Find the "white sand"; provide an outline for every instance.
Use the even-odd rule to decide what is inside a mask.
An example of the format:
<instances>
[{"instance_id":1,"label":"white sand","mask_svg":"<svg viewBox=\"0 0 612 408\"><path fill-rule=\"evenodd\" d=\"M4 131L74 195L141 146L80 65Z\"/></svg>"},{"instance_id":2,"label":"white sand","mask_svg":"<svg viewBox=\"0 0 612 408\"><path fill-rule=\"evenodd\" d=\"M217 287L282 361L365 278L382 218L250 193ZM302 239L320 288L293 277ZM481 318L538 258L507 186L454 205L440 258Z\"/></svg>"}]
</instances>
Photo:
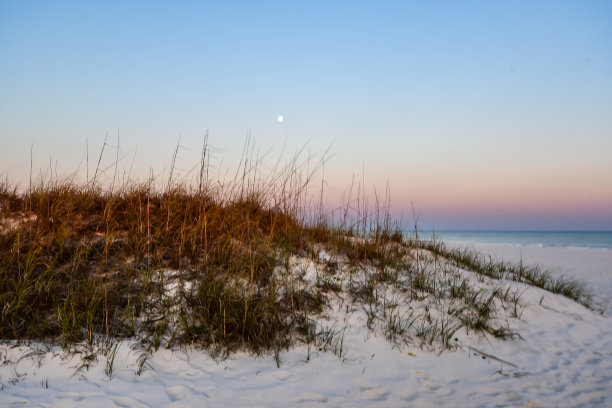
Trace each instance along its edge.
<instances>
[{"instance_id":1,"label":"white sand","mask_svg":"<svg viewBox=\"0 0 612 408\"><path fill-rule=\"evenodd\" d=\"M518 322L520 338L503 341L481 336L461 336L462 346L455 351L431 352L416 346L400 350L392 348L382 334L368 332L364 324L365 314L358 310L347 314L341 302L336 302L337 310L329 319L346 327L342 353L311 351L309 362L307 346L301 346L280 354L281 365L278 369L272 355L257 358L244 354L237 354L224 361L215 361L206 353L194 350L173 351L160 349L147 363L151 365L139 377L135 373L139 352L131 349L127 342L121 344L115 359L112 380L104 371L107 362L102 355L88 367L76 372L83 360L78 356L71 356L56 348L31 354L42 346L18 347L0 346L0 406L94 407L99 406L138 407L146 406L165 407L209 406L214 407L284 407L288 406L399 407L442 406L461 407L541 407L612 406L612 319L607 315L591 311L565 298L519 284L512 283L523 292L522 300L528 304ZM610 252L538 248L514 248L496 245L485 248L496 256L538 263L556 268L556 273L570 273L593 285L598 296L607 299L611 296Z\"/></svg>"},{"instance_id":2,"label":"white sand","mask_svg":"<svg viewBox=\"0 0 612 408\"><path fill-rule=\"evenodd\" d=\"M518 262L522 260L525 264L534 265L539 265L558 276L566 276L581 282L591 289L595 303L595 307L606 310L607 314L612 314L612 250L605 249L547 247L523 246L504 244L479 244L467 245L478 251L492 256L497 259Z\"/></svg>"}]
</instances>

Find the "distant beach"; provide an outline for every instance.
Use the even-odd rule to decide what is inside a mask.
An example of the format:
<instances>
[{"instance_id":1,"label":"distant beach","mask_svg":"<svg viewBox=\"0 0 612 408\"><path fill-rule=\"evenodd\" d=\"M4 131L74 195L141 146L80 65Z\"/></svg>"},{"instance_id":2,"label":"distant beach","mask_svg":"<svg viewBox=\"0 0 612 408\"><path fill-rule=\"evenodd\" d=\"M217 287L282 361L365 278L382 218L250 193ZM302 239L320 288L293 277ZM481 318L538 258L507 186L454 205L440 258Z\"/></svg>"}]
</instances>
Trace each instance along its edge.
<instances>
[{"instance_id":1,"label":"distant beach","mask_svg":"<svg viewBox=\"0 0 612 408\"><path fill-rule=\"evenodd\" d=\"M436 239L449 243L492 244L503 244L517 246L542 247L588 248L595 249L607 249L612 250L612 231L447 231L444 230L440 231L426 231L418 232L423 239L431 239L435 236ZM411 234L410 230L406 233Z\"/></svg>"}]
</instances>

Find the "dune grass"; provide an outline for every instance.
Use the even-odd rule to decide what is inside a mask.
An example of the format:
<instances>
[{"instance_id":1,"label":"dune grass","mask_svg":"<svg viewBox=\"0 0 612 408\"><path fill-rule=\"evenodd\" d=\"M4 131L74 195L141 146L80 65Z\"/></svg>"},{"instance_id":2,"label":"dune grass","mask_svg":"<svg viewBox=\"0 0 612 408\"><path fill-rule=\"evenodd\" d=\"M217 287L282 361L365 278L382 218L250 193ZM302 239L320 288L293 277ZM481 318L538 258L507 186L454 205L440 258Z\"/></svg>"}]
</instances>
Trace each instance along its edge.
<instances>
[{"instance_id":1,"label":"dune grass","mask_svg":"<svg viewBox=\"0 0 612 408\"><path fill-rule=\"evenodd\" d=\"M296 158L284 167L276 165L264 176L259 160L244 160L232 181L209 180L205 147L199 175L194 183L172 182L172 172L161 188L151 180L103 189L92 179L83 184L41 181L22 192L5 182L0 187L0 340L45 340L68 347L113 339L137 338L150 350L192 343L224 354L241 348L257 352L282 349L297 341L333 348L341 355L344 330L317 329L313 319L325 310L335 293L345 292L367 312L369 328L381 327L389 341L399 345L419 338L418 344L452 347L455 333L461 329L489 334L503 338L513 336L512 330L495 322L497 308L508 307L520 318L520 295L498 285L494 290L474 289L459 269L497 280L509 279L537 286L589 305L585 289L571 280L555 279L541 269L486 261L472 252L446 249L443 244L418 241L417 237L407 238L397 223L391 221L388 194L382 205L376 196L374 208L368 209L364 196L357 196L357 206L347 203L338 222L323 211L322 200L312 207L308 198L316 167ZM321 270L314 285L303 285L295 275L294 258L309 259ZM400 309L401 297L419 305L432 300L439 309ZM342 341L328 338L334 332L342 333ZM323 250L330 255L324 259L320 256ZM147 366L145 357L139 370Z\"/></svg>"},{"instance_id":2,"label":"dune grass","mask_svg":"<svg viewBox=\"0 0 612 408\"><path fill-rule=\"evenodd\" d=\"M181 186L158 192L143 185L128 187L112 194L101 190L65 184L39 187L21 195L3 186L0 196L4 225L0 239L0 301L3 305L0 323L0 338L61 338L64 345L83 340L92 342L96 333L107 337L144 335L151 336L167 330L178 315L182 331L171 334L173 341L198 341L204 344L219 343L231 348L241 346L268 347L289 333L295 327L289 305L280 301L278 283L272 277L273 270L280 263L282 254L304 252L312 232L284 207L285 201L272 204L255 193L224 197L209 191L193 191ZM298 307L309 308L312 302L296 302Z\"/></svg>"},{"instance_id":3,"label":"dune grass","mask_svg":"<svg viewBox=\"0 0 612 408\"><path fill-rule=\"evenodd\" d=\"M564 277L554 277L547 271L538 266L525 265L521 262L517 264L509 262L497 261L486 257L473 250L466 248L449 248L442 242L435 242L429 241L420 243L421 247L451 261L455 266L469 270L485 276L500 280L505 279L523 283L544 289L550 292L563 295L581 304L587 308L591 308L592 300L590 292L577 281Z\"/></svg>"}]
</instances>

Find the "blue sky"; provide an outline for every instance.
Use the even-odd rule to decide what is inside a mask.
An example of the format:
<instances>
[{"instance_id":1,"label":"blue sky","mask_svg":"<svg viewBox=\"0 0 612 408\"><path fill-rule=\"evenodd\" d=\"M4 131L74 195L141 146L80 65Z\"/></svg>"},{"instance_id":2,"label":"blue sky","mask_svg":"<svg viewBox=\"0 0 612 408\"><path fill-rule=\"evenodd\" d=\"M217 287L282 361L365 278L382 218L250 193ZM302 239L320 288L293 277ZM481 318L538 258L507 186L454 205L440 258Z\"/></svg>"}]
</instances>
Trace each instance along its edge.
<instances>
[{"instance_id":1,"label":"blue sky","mask_svg":"<svg viewBox=\"0 0 612 408\"><path fill-rule=\"evenodd\" d=\"M85 156L86 139L92 156L98 153L107 132L113 139L119 130L123 152L136 152L134 174L143 176L151 166L161 173L167 167L179 136L186 149L179 155L186 168L197 159L202 138L207 129L220 159L230 164L239 154L248 131L261 151L292 151L307 143L314 152L332 147L333 156L326 165L327 193L331 202L339 201L355 173L360 179L363 168L367 186L391 186L394 213L408 213L413 202L425 227L492 229L612 229L612 163L612 7L606 2L587 1L437 2L79 2L75 1L31 2L1 0L0 5L0 170L16 183L23 183L29 173L30 145L34 144L34 163L42 174L57 162L60 173L74 171Z\"/></svg>"}]
</instances>

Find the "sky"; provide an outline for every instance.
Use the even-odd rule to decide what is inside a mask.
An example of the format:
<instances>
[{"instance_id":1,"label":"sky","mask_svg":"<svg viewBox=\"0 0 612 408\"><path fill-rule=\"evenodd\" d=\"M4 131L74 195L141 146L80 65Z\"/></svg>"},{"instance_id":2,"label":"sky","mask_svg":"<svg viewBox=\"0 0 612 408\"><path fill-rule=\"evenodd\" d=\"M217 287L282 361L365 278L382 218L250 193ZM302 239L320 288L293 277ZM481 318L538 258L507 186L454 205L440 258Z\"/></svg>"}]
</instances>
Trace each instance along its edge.
<instances>
[{"instance_id":1,"label":"sky","mask_svg":"<svg viewBox=\"0 0 612 408\"><path fill-rule=\"evenodd\" d=\"M122 168L132 177L146 178L152 168L160 178L168 172L175 146L180 143L176 167L187 172L197 160L206 132L219 169L237 162L248 134L262 157L265 152L272 162L301 148L318 158L325 157L325 195L330 209L346 200L352 179L363 181L369 192L391 190L392 215L412 220L413 205L421 228L495 230L612 230L612 5L605 1L395 1L221 2L25 1L0 0L0 175L18 185L28 184L31 159L34 174L41 176L78 174L83 180L92 171L108 134L103 163L114 161L118 136Z\"/></svg>"}]
</instances>

